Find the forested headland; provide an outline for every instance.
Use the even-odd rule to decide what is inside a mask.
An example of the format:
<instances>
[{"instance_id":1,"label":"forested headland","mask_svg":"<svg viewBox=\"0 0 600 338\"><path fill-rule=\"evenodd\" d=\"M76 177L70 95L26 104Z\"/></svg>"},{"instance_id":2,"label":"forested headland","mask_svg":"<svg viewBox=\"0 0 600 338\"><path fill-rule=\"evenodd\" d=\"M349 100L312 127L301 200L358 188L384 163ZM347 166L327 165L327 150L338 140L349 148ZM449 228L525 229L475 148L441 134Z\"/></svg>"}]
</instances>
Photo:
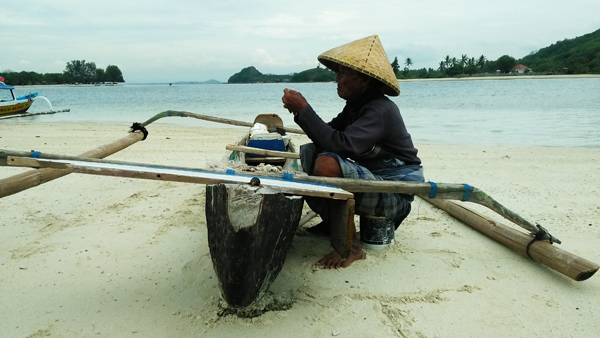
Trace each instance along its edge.
<instances>
[{"instance_id":1,"label":"forested headland","mask_svg":"<svg viewBox=\"0 0 600 338\"><path fill-rule=\"evenodd\" d=\"M108 65L105 69L97 68L95 62L87 62L84 60L74 60L67 63L65 69L62 73L46 73L42 74L34 72L29 72L25 71L19 72L14 72L9 70L0 72L0 76L4 77L7 84L14 85L44 85L67 84L81 84L104 83L109 83L113 84L125 82L121 70L115 65Z\"/></svg>"}]
</instances>

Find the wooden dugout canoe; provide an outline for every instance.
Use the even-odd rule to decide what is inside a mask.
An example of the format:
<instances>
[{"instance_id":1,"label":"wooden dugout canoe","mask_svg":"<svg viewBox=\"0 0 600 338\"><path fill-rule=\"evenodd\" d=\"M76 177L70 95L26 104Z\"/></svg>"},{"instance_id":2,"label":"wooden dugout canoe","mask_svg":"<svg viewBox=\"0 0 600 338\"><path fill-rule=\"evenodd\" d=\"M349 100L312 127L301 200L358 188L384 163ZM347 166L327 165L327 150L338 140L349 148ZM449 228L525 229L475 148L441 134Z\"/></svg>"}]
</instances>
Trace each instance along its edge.
<instances>
[{"instance_id":1,"label":"wooden dugout canoe","mask_svg":"<svg viewBox=\"0 0 600 338\"><path fill-rule=\"evenodd\" d=\"M208 233L208 242L214 269L218 277L222 295L228 304L233 307L246 307L261 297L275 279L283 265L302 214L303 198L299 196L288 196L257 187L219 184L206 186L206 218Z\"/></svg>"}]
</instances>

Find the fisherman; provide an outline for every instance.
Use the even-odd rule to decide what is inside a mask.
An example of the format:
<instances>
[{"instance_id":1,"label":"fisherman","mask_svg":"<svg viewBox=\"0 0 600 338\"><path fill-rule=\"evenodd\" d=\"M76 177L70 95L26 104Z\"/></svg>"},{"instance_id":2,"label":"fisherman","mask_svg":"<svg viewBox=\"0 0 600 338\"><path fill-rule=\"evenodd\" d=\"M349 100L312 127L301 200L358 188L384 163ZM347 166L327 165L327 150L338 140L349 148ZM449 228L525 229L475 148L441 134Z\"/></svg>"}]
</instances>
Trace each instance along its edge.
<instances>
[{"instance_id":1,"label":"fisherman","mask_svg":"<svg viewBox=\"0 0 600 338\"><path fill-rule=\"evenodd\" d=\"M424 182L423 171L419 157L396 104L386 96L399 96L399 84L378 36L374 35L331 49L318 56L318 61L336 73L337 93L346 103L341 113L328 123L324 122L300 93L286 88L282 99L285 108L294 115L294 120L303 130L312 142L301 146L300 154L303 170L310 175L358 179ZM355 213L361 216L386 217L396 229L409 214L414 195L387 193L356 193L355 198ZM355 232L350 256L344 260L335 250L318 261L317 265L327 268L347 267L355 261L365 257L359 234ZM329 236L330 226L327 199L307 198L307 203L321 217L322 222L306 231Z\"/></svg>"}]
</instances>

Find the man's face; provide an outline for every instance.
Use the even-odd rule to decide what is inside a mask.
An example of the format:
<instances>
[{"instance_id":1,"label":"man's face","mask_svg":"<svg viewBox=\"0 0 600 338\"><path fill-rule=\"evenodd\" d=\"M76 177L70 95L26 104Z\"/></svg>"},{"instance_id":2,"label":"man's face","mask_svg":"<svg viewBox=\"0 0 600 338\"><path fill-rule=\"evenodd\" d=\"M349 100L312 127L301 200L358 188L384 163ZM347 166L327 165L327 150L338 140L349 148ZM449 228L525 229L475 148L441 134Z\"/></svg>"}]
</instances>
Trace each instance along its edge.
<instances>
[{"instance_id":1,"label":"man's face","mask_svg":"<svg viewBox=\"0 0 600 338\"><path fill-rule=\"evenodd\" d=\"M349 68L343 66L339 66L339 69L336 75L335 79L337 83L337 89L338 95L342 98L346 100L353 100L359 97L364 93L367 88L369 81L368 77L360 73Z\"/></svg>"}]
</instances>

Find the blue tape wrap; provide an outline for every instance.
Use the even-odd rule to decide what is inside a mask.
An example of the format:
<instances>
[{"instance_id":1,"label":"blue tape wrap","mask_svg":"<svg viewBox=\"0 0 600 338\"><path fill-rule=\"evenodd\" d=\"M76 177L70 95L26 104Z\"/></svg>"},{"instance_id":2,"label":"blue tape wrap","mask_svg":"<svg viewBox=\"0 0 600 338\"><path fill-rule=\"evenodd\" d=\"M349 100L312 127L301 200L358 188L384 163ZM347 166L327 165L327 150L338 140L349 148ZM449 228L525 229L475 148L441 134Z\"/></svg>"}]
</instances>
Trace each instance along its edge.
<instances>
[{"instance_id":1,"label":"blue tape wrap","mask_svg":"<svg viewBox=\"0 0 600 338\"><path fill-rule=\"evenodd\" d=\"M293 181L293 174L289 173L283 173L282 179L283 178L285 180Z\"/></svg>"},{"instance_id":2,"label":"blue tape wrap","mask_svg":"<svg viewBox=\"0 0 600 338\"><path fill-rule=\"evenodd\" d=\"M465 186L465 190L462 201L468 201L472 188L471 186L467 184L462 184Z\"/></svg>"},{"instance_id":3,"label":"blue tape wrap","mask_svg":"<svg viewBox=\"0 0 600 338\"><path fill-rule=\"evenodd\" d=\"M226 174L230 175L234 175L235 174L235 170L231 169L227 169L226 172Z\"/></svg>"},{"instance_id":4,"label":"blue tape wrap","mask_svg":"<svg viewBox=\"0 0 600 338\"><path fill-rule=\"evenodd\" d=\"M428 183L431 185L431 189L430 191L429 198L435 198L437 191L437 184L433 182L429 181Z\"/></svg>"},{"instance_id":5,"label":"blue tape wrap","mask_svg":"<svg viewBox=\"0 0 600 338\"><path fill-rule=\"evenodd\" d=\"M41 154L41 152L39 151L32 151L31 156L33 158L39 158Z\"/></svg>"},{"instance_id":6,"label":"blue tape wrap","mask_svg":"<svg viewBox=\"0 0 600 338\"><path fill-rule=\"evenodd\" d=\"M169 110L168 109L167 114L169 117L172 116L172 112L173 111Z\"/></svg>"},{"instance_id":7,"label":"blue tape wrap","mask_svg":"<svg viewBox=\"0 0 600 338\"><path fill-rule=\"evenodd\" d=\"M181 117L184 117L184 111L179 112L181 113Z\"/></svg>"}]
</instances>

